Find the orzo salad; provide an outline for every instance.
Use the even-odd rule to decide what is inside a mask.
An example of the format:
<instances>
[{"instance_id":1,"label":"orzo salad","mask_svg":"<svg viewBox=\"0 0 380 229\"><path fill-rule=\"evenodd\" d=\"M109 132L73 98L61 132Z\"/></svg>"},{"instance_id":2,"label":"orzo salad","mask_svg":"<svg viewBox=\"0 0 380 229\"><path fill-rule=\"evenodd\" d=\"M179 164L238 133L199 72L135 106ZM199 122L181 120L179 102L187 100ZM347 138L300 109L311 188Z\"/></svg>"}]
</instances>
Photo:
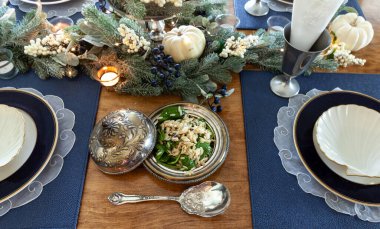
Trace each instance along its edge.
<instances>
[{"instance_id":1,"label":"orzo salad","mask_svg":"<svg viewBox=\"0 0 380 229\"><path fill-rule=\"evenodd\" d=\"M202 118L196 117L186 113L181 106L175 106L164 109L158 118L157 131L158 131L157 142L155 149L155 158L157 162L169 168L184 171L189 171L202 166L206 163L212 154L215 140L214 134L207 122Z\"/></svg>"}]
</instances>

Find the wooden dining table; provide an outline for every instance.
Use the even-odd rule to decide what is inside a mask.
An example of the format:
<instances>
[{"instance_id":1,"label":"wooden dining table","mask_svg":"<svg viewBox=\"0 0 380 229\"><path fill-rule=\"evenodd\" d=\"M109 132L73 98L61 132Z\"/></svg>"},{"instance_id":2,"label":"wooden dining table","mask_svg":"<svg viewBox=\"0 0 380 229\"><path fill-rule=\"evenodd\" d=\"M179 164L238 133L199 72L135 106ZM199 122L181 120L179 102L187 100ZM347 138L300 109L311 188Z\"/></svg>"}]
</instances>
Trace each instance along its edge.
<instances>
[{"instance_id":1,"label":"wooden dining table","mask_svg":"<svg viewBox=\"0 0 380 229\"><path fill-rule=\"evenodd\" d=\"M252 218L251 199L249 186L256 186L249 183L248 173L246 143L244 126L242 101L241 82L238 74L234 74L232 83L227 86L235 89L235 93L222 101L224 110L219 114L228 127L230 136L230 148L226 161L216 172L206 179L223 183L230 189L232 199L230 207L224 214L211 218L203 218L185 213L177 203L168 201L155 201L117 206L110 204L107 199L108 195L117 191L129 194L136 194L172 196L179 196L189 185L174 184L159 180L152 175L142 166L124 175L107 175L98 170L94 162L89 160L79 218L78 228L252 228ZM161 106L179 101L180 97L173 96L141 97L126 95L121 95L103 88L101 93L97 117L97 121L112 111L125 108L137 110L149 114ZM340 73L350 72L355 73L380 73L380 0L358 0L367 19L373 24L375 35L370 45L354 54L358 57L368 60L365 66L353 66L339 69ZM228 8L233 13L233 0L229 0ZM247 66L246 69L256 69L258 66ZM243 32L249 34L254 31L243 30ZM267 85L261 85L269 89L269 81ZM260 109L260 107L254 107L250 109ZM268 214L268 220L272 217Z\"/></svg>"}]
</instances>

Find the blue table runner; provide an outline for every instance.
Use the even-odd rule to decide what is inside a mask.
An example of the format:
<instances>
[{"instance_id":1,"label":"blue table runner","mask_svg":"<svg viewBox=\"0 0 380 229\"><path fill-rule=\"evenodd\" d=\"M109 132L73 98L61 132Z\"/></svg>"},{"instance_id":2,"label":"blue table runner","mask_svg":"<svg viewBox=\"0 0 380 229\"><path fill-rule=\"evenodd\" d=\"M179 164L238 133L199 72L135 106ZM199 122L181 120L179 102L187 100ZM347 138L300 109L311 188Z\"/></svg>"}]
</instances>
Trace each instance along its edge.
<instances>
[{"instance_id":1,"label":"blue table runner","mask_svg":"<svg viewBox=\"0 0 380 229\"><path fill-rule=\"evenodd\" d=\"M267 19L271 16L278 15L287 17L290 21L291 19L291 13L287 12L278 12L271 10L270 10L268 14L264 16L253 16L247 13L244 8L244 4L249 0L234 0L234 4L235 14L241 21L239 27L238 25L238 29L257 29L262 28L266 29L267 27ZM357 10L360 15L363 15L362 9L360 7L357 0L349 0L347 4L345 5L353 7Z\"/></svg>"},{"instance_id":2,"label":"blue table runner","mask_svg":"<svg viewBox=\"0 0 380 229\"><path fill-rule=\"evenodd\" d=\"M75 79L57 79L41 80L32 72L28 73L19 75L15 79L9 80L0 80L0 87L5 87L9 86L19 88L26 87L35 88L45 95L49 94L61 97L65 103L65 107L73 111L76 117L75 125L73 129L76 135L76 141L73 148L70 152L64 159L64 164L61 172L57 178L46 186L40 196L35 200L21 207L12 210L2 217L0 217L0 229L13 228L75 228L77 224L85 177L87 167L88 155L88 140L93 127L97 111L100 88L100 84L86 76L82 75Z\"/></svg>"},{"instance_id":3,"label":"blue table runner","mask_svg":"<svg viewBox=\"0 0 380 229\"><path fill-rule=\"evenodd\" d=\"M273 94L270 89L269 83L274 74L266 72L242 71L241 77L243 104L247 151L253 224L255 229L268 228L372 228L380 228L380 224L369 223L348 215L341 214L329 208L323 199L304 192L298 186L296 177L286 172L281 163L276 146L273 141L274 129L277 125L277 114L280 107L288 105L288 101ZM301 93L304 94L314 88L322 90L331 90L337 87L342 89L358 91L380 99L380 75L356 74L315 73L310 76L297 78L301 86Z\"/></svg>"}]
</instances>

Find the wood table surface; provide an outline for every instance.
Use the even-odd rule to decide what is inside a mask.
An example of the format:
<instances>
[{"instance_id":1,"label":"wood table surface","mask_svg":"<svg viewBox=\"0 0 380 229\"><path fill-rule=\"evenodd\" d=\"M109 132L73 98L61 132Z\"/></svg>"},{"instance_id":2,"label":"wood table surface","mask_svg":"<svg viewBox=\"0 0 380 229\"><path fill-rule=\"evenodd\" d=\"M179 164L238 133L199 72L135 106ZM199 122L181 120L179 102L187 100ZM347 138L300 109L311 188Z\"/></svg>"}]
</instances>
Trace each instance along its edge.
<instances>
[{"instance_id":1,"label":"wood table surface","mask_svg":"<svg viewBox=\"0 0 380 229\"><path fill-rule=\"evenodd\" d=\"M135 170L124 175L113 176L104 174L97 169L93 161L89 161L80 212L78 228L252 228L251 212L247 163L240 78L238 74L234 74L233 80L229 87L236 89L235 93L230 97L223 100L224 110L220 115L225 122L229 129L231 141L229 153L225 163L211 176L206 180L214 180L225 184L230 190L232 198L231 205L225 214L211 218L204 218L186 214L177 203L166 201L147 202L143 203L118 206L111 205L106 198L112 192L119 191L129 194L162 195L178 195L190 185L180 185L168 183L157 179L141 166ZM168 96L150 97L139 97L124 95L119 95L113 92L102 89L97 117L98 121L108 113L117 109L126 108L138 110L148 114L163 105L179 101L179 97ZM372 22L375 30L375 38L369 46L355 54L359 57L367 59L367 64L363 67L355 66L340 70L340 72L371 73L380 73L380 57L379 53L380 47L380 0L363 0L359 1L368 20ZM232 0L230 0L228 8L232 9ZM269 88L269 81L267 85L262 85ZM255 66L248 66L249 69ZM248 33L251 31L243 31Z\"/></svg>"}]
</instances>

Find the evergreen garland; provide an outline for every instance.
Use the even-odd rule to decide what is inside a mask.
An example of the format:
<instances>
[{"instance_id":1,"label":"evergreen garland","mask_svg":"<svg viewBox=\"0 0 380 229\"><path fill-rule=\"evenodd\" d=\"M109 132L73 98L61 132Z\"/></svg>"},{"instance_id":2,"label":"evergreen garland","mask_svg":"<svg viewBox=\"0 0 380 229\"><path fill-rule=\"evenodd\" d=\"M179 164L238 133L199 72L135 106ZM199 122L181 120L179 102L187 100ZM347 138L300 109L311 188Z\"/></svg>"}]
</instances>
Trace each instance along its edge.
<instances>
[{"instance_id":1,"label":"evergreen garland","mask_svg":"<svg viewBox=\"0 0 380 229\"><path fill-rule=\"evenodd\" d=\"M31 44L31 40L44 37L51 34L51 26L46 20L46 15L39 9L28 14L17 24L13 10L7 7L0 7L0 15L3 19L0 23L0 47L9 49L13 52L15 64L21 71L25 72L32 68L40 78L45 79L50 77L63 78L69 69L76 71L75 67L85 71L93 78L97 77L97 71L104 66L115 66L123 79L114 88L115 92L143 96L157 96L163 94L173 94L182 96L187 101L198 102L197 97L215 93L219 85L224 85L230 83L232 79L231 72L239 73L246 64L254 64L265 70L276 71L281 71L282 52L284 41L281 33L269 33L261 29L251 35L256 39L256 43L246 49L244 55L238 56L231 55L227 56L220 55L222 51L226 46L227 40L232 37L244 39L248 38L245 34L217 28L213 20L214 16L222 12L226 2L225 0L193 0L184 2L179 17L179 24L193 25L204 31L207 45L201 57L197 59L189 59L176 64L180 66L178 70L178 77L173 78L171 85L157 84L157 75L152 72L154 49L158 44L152 41L136 51L129 47L119 29L121 25L126 27L135 34L136 39L149 41L149 35L138 22L128 17L118 17L114 14L105 14L91 5L84 7L82 13L84 18L79 20L76 25L66 28L64 34L69 40L65 52L46 55L27 55L24 51L24 46ZM140 0L114 0L115 5L123 7L132 2L128 7L141 16L145 16L149 11L149 7L141 10ZM308 73L318 68L335 71L339 65L332 59L320 59L315 60Z\"/></svg>"}]
</instances>

